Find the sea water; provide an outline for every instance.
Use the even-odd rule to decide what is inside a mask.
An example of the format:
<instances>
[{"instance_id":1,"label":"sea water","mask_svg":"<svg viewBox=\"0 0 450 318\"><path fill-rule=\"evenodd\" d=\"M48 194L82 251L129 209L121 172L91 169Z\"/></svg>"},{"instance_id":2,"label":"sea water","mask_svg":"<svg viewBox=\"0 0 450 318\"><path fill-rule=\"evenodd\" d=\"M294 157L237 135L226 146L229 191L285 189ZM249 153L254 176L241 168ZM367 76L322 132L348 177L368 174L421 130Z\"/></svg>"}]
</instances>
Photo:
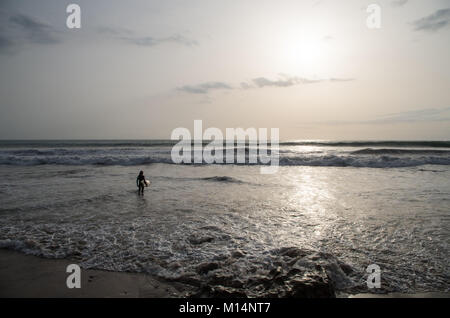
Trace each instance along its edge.
<instances>
[{"instance_id":1,"label":"sea water","mask_svg":"<svg viewBox=\"0 0 450 318\"><path fill-rule=\"evenodd\" d=\"M308 266L323 266L336 287L342 291L363 290L367 274L365 270L371 264L377 264L381 269L382 290L402 292L450 291L449 259L450 217L450 142L322 142L304 141L279 143L280 167L276 174L262 175L258 165L236 164L173 164L170 155L173 141L124 141L0 141L0 247L49 258L70 258L83 267L119 271L143 272L174 280L186 281L188 276L195 285L207 280L213 285L212 273L222 271L244 286L251 286L250 277L268 277L279 268L292 267L286 254L287 248L297 248L309 253ZM141 197L137 192L136 177L141 169L152 184ZM256 287L249 295L260 296Z\"/></svg>"}]
</instances>

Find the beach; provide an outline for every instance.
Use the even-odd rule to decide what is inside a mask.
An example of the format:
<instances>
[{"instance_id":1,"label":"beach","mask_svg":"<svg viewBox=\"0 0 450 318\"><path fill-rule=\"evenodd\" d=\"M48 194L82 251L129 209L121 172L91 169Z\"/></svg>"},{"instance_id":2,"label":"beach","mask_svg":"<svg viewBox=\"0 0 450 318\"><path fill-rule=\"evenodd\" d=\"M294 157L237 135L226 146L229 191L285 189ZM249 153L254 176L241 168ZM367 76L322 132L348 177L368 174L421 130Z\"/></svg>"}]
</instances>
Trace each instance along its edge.
<instances>
[{"instance_id":1,"label":"beach","mask_svg":"<svg viewBox=\"0 0 450 318\"><path fill-rule=\"evenodd\" d=\"M384 143L280 143L280 166L276 174L261 175L259 165L227 164L170 164L170 151L173 144L167 141L89 141L48 141L40 142L4 143L0 148L0 215L0 249L16 261L1 261L10 268L2 272L3 292L17 295L29 292L18 283L29 281L39 286L41 282L28 275L29 269L18 270L24 256L36 267L38 277L50 277L55 283L66 276L64 269L60 278L48 273L47 268L77 264L85 271L95 273L83 275L83 286L98 286L90 290L68 291L63 285L57 292L101 296L104 282L121 282L103 291L105 296L146 295L177 297L187 294L193 297L328 297L362 294L414 294L449 291L448 248L450 221L448 208L450 171L450 151L445 143L396 142ZM381 287L373 291L367 287L367 267L373 264L379 266L381 273ZM137 194L136 177L141 169L152 184L141 195ZM170 288L168 293L144 282L144 278L164 282L160 286L184 286L177 292ZM13 276L23 277L14 282Z\"/></svg>"},{"instance_id":2,"label":"beach","mask_svg":"<svg viewBox=\"0 0 450 318\"><path fill-rule=\"evenodd\" d=\"M67 260L46 259L22 254L14 251L0 250L0 298L125 298L178 298L185 297L194 291L194 287L184 284L164 281L146 274L115 272L96 270L83 270L81 277L81 288L69 289L66 285L66 279L69 274L64 271L71 262ZM343 295L339 297L360 298L450 298L450 293L430 293L408 294L395 293L391 294L367 294Z\"/></svg>"},{"instance_id":3,"label":"beach","mask_svg":"<svg viewBox=\"0 0 450 318\"><path fill-rule=\"evenodd\" d=\"M193 288L182 284L164 282L148 275L135 273L114 272L97 270L81 270L81 288L75 288L69 289L66 284L66 280L69 275L66 271L67 266L72 262L62 259L46 259L22 254L14 251L0 250L0 298L101 298L137 298L141 297L152 298L165 298L182 297Z\"/></svg>"}]
</instances>

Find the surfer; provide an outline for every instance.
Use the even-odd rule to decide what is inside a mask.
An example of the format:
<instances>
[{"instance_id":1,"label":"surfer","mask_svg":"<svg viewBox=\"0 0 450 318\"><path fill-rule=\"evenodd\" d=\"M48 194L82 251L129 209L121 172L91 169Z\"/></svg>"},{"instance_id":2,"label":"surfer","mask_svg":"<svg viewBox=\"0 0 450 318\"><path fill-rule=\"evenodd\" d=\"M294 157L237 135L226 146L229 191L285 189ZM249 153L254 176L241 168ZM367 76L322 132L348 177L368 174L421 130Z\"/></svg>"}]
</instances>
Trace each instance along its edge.
<instances>
[{"instance_id":1,"label":"surfer","mask_svg":"<svg viewBox=\"0 0 450 318\"><path fill-rule=\"evenodd\" d=\"M145 177L142 170L139 174L136 181L138 188L138 193L144 193L144 186L147 187L148 185L146 181Z\"/></svg>"}]
</instances>

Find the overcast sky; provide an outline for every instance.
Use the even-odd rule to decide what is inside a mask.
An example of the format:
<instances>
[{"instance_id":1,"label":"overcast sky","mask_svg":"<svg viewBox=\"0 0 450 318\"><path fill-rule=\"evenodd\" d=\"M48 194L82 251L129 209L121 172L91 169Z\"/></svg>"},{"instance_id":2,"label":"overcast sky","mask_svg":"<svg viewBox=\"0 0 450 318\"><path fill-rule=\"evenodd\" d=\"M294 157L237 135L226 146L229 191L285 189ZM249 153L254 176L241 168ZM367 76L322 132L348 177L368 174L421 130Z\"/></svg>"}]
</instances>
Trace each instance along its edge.
<instances>
[{"instance_id":1,"label":"overcast sky","mask_svg":"<svg viewBox=\"0 0 450 318\"><path fill-rule=\"evenodd\" d=\"M325 0L198 0L124 1L100 0L42 1L0 0L0 139L120 138L169 139L173 129L179 127L193 128L193 119L202 119L205 127L280 128L280 139L450 139L450 0L389 0L379 1L349 0L345 1ZM81 29L67 29L66 24L66 6L76 2L81 8ZM377 2L381 7L381 29L369 29L366 24L367 6Z\"/></svg>"}]
</instances>

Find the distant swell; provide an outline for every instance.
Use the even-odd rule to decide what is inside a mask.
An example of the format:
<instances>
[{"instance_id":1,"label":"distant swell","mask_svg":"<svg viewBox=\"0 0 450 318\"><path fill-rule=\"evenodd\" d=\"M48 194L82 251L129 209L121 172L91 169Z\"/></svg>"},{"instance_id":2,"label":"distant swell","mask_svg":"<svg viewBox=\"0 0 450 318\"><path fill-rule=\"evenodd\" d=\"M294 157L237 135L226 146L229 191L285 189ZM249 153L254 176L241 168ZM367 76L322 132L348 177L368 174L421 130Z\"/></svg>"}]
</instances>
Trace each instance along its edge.
<instances>
[{"instance_id":1,"label":"distant swell","mask_svg":"<svg viewBox=\"0 0 450 318\"><path fill-rule=\"evenodd\" d=\"M407 155L408 153L401 153L394 155L388 153L378 152L374 151L372 156L369 151L364 151L348 155L300 155L280 157L279 162L279 166L325 166L348 167L371 167L376 168L399 167L405 167L427 165L450 165L450 155L443 156L426 154L422 156L418 155ZM173 164L171 157L151 157L147 156L137 157L116 157L112 156L96 157L70 156L40 156L36 157L0 156L0 165L26 166L49 165L71 165L75 166L88 165L102 165L109 166L113 165L124 166L130 166L147 165L157 163ZM223 177L215 177L208 180L231 182L231 180L225 179L220 179Z\"/></svg>"},{"instance_id":2,"label":"distant swell","mask_svg":"<svg viewBox=\"0 0 450 318\"><path fill-rule=\"evenodd\" d=\"M29 148L44 147L84 147L88 148L109 147L170 147L176 144L178 140L0 140L0 147L25 147ZM450 141L286 141L279 142L279 146L310 146L343 147L395 147L444 148L450 148ZM201 143L205 145L210 142L205 140Z\"/></svg>"},{"instance_id":3,"label":"distant swell","mask_svg":"<svg viewBox=\"0 0 450 318\"><path fill-rule=\"evenodd\" d=\"M349 142L343 141L294 141L290 142L283 142L279 145L292 146L316 146L339 147L409 147L432 148L436 147L441 148L450 148L450 141L347 141Z\"/></svg>"},{"instance_id":4,"label":"distant swell","mask_svg":"<svg viewBox=\"0 0 450 318\"><path fill-rule=\"evenodd\" d=\"M201 178L202 180L220 182L238 183L242 183L242 181L238 179L232 177L226 176L215 176L213 177L209 177Z\"/></svg>"},{"instance_id":5,"label":"distant swell","mask_svg":"<svg viewBox=\"0 0 450 318\"><path fill-rule=\"evenodd\" d=\"M46 165L50 164L57 165L117 165L124 166L145 165L155 163L172 163L171 158L152 158L147 156L143 157L116 157L112 156L96 157L84 157L70 156L58 157L54 156L48 157L18 157L11 156L7 157L0 157L0 164L7 165L25 166Z\"/></svg>"},{"instance_id":6,"label":"distant swell","mask_svg":"<svg viewBox=\"0 0 450 318\"><path fill-rule=\"evenodd\" d=\"M450 141L382 141L334 142L302 141L300 142L283 142L275 149L279 149L279 166L319 166L387 168L392 167L406 167L426 165L450 165ZM0 165L25 166L52 165L65 165L80 166L84 165L119 166L131 166L148 165L158 163L173 164L171 156L173 141L6 141L0 141ZM255 156L257 153L255 148L248 146L242 147L236 145L222 148L223 158L228 158L228 151L245 156L245 163L235 163L239 165L254 165L260 162ZM201 165L207 163L201 161L202 150L197 151L191 148L191 163L183 164ZM229 182L233 181L219 177L210 181ZM263 147L261 151L270 155L271 148ZM220 154L220 148L214 150L214 155Z\"/></svg>"},{"instance_id":7,"label":"distant swell","mask_svg":"<svg viewBox=\"0 0 450 318\"><path fill-rule=\"evenodd\" d=\"M397 148L391 149L379 149L367 148L365 149L357 150L352 152L352 154L450 154L450 150L420 149L395 149Z\"/></svg>"},{"instance_id":8,"label":"distant swell","mask_svg":"<svg viewBox=\"0 0 450 318\"><path fill-rule=\"evenodd\" d=\"M407 157L385 156L370 157L364 158L353 156L337 156L329 155L331 156L311 157L302 157L280 158L280 166L324 166L347 167L358 167L381 168L385 168L408 167L426 165L450 165L450 157L435 157L431 156L419 157Z\"/></svg>"}]
</instances>

